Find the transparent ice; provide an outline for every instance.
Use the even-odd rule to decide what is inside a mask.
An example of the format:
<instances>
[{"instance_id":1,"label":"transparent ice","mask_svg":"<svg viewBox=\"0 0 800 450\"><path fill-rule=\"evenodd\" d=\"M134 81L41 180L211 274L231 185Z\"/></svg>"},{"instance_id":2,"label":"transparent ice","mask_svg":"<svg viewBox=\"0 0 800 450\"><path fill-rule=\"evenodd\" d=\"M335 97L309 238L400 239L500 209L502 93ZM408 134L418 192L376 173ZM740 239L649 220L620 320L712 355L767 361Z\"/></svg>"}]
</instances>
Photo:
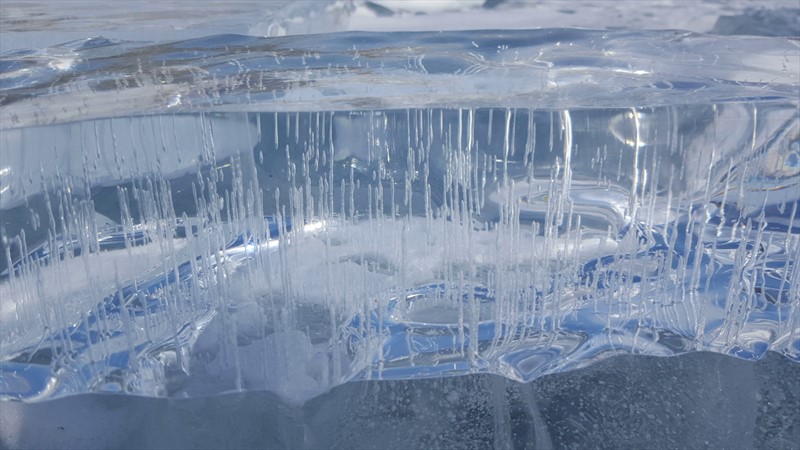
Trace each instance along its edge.
<instances>
[{"instance_id":1,"label":"transparent ice","mask_svg":"<svg viewBox=\"0 0 800 450\"><path fill-rule=\"evenodd\" d=\"M0 128L0 210L3 216L0 290L0 398L35 401L88 392L118 392L149 396L196 397L235 391L268 391L299 404L346 382L361 379L411 379L487 372L522 382L584 366L620 353L666 356L701 350L758 360L771 351L800 362L800 216L800 135L797 39L706 36L687 32L545 30L424 33L348 33L274 38L222 35L159 44L91 38L37 51L3 53Z\"/></svg>"}]
</instances>

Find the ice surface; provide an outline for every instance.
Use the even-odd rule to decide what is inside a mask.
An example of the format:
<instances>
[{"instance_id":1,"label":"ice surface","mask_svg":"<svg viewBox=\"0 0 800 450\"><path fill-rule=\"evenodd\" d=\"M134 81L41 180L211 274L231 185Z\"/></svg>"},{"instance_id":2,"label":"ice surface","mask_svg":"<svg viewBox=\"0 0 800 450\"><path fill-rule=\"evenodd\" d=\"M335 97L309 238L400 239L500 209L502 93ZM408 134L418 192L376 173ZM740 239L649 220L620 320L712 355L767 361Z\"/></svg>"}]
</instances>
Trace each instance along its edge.
<instances>
[{"instance_id":1,"label":"ice surface","mask_svg":"<svg viewBox=\"0 0 800 450\"><path fill-rule=\"evenodd\" d=\"M364 381L343 384L301 406L288 404L268 392L232 393L214 397L174 399L89 394L36 403L6 402L0 410L0 448L133 448L391 448L593 448L610 449L667 448L796 448L800 433L800 384L800 366L774 353L755 363L711 353L693 353L671 358L626 355L607 359L584 369L542 377L529 383L517 383L497 376L479 375L418 380Z\"/></svg>"},{"instance_id":2,"label":"ice surface","mask_svg":"<svg viewBox=\"0 0 800 450\"><path fill-rule=\"evenodd\" d=\"M146 0L97 5L85 0L0 2L0 448L286 447L291 448L588 448L794 448L800 440L800 291L798 287L800 168L800 13L795 2L697 2L686 15L686 2L437 1L225 2L190 11L182 5Z\"/></svg>"}]
</instances>

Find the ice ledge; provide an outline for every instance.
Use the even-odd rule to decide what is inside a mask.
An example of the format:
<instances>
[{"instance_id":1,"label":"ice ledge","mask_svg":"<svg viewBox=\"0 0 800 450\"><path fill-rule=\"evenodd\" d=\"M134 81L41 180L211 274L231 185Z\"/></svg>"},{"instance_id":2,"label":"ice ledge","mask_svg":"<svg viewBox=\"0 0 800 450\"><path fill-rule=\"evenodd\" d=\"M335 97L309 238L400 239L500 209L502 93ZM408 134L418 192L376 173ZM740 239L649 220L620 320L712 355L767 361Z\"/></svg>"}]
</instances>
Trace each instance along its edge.
<instances>
[{"instance_id":1,"label":"ice ledge","mask_svg":"<svg viewBox=\"0 0 800 450\"><path fill-rule=\"evenodd\" d=\"M39 51L19 51L3 54L0 129L52 124L107 117L217 111L279 112L288 111L450 107L599 108L774 100L795 102L800 91L800 56L796 39L712 36L679 31L604 31L569 29L540 29L534 30L386 33L357 32L266 38L237 35L220 35L168 43L113 42L97 37Z\"/></svg>"}]
</instances>

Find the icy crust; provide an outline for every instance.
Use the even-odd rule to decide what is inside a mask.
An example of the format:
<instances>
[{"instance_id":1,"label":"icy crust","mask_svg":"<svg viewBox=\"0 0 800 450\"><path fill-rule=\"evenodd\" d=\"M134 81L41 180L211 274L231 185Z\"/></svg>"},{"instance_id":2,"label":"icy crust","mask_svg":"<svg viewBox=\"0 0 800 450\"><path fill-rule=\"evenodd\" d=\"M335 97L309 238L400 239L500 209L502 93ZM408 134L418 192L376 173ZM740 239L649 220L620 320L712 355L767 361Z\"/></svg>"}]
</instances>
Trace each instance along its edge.
<instances>
[{"instance_id":1,"label":"icy crust","mask_svg":"<svg viewBox=\"0 0 800 450\"><path fill-rule=\"evenodd\" d=\"M589 108L673 105L703 102L712 103L797 97L800 61L797 39L705 35L679 31L600 31L561 29L381 33L357 32L265 38L228 34L175 42L154 43L117 41L96 37L40 50L15 50L1 55L0 124L1 129L131 115L220 111L290 111L433 107L488 107Z\"/></svg>"}]
</instances>

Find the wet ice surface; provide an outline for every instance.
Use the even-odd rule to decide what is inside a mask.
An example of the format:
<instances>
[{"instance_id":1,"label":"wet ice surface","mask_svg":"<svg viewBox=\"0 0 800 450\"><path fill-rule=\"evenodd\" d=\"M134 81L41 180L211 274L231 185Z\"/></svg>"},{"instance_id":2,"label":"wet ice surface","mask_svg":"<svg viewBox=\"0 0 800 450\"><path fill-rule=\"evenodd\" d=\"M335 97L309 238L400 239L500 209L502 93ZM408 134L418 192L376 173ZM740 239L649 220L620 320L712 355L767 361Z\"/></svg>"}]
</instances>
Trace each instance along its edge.
<instances>
[{"instance_id":1,"label":"wet ice surface","mask_svg":"<svg viewBox=\"0 0 800 450\"><path fill-rule=\"evenodd\" d=\"M798 47L796 38L699 35L680 31L653 32L561 29L430 33L349 33L271 38L200 33L198 39L131 43L118 33L127 13L108 11L108 38L85 39L38 50L15 50L0 57L0 213L0 396L3 400L50 401L42 405L2 402L2 445L44 447L62 431L75 446L85 446L87 416L68 424L59 407L109 417L108 404L152 429L156 422L185 424L187 435L133 435L127 422L93 446L215 445L211 438L195 442L200 422L230 423L204 411L226 405L286 426L243 433L241 446L386 445L404 447L406 426L419 431L414 446L510 445L638 447L654 439L675 446L791 445L797 434L797 362L800 357L799 265L800 127L798 120ZM303 7L267 13L271 20L248 25L205 17L190 19L198 28L263 35L302 32L292 17ZM347 13L354 27L409 25L410 21L358 22L377 6L338 4L304 25L332 31L344 27L330 18ZM794 32L773 15L736 15L713 26L721 34L754 21L781 37ZM44 415L57 434L33 433L34 416ZM70 21L53 19L53 33L72 33ZM397 6L382 21L420 13ZM10 35L22 43L30 25L18 23Z\"/></svg>"}]
</instances>

